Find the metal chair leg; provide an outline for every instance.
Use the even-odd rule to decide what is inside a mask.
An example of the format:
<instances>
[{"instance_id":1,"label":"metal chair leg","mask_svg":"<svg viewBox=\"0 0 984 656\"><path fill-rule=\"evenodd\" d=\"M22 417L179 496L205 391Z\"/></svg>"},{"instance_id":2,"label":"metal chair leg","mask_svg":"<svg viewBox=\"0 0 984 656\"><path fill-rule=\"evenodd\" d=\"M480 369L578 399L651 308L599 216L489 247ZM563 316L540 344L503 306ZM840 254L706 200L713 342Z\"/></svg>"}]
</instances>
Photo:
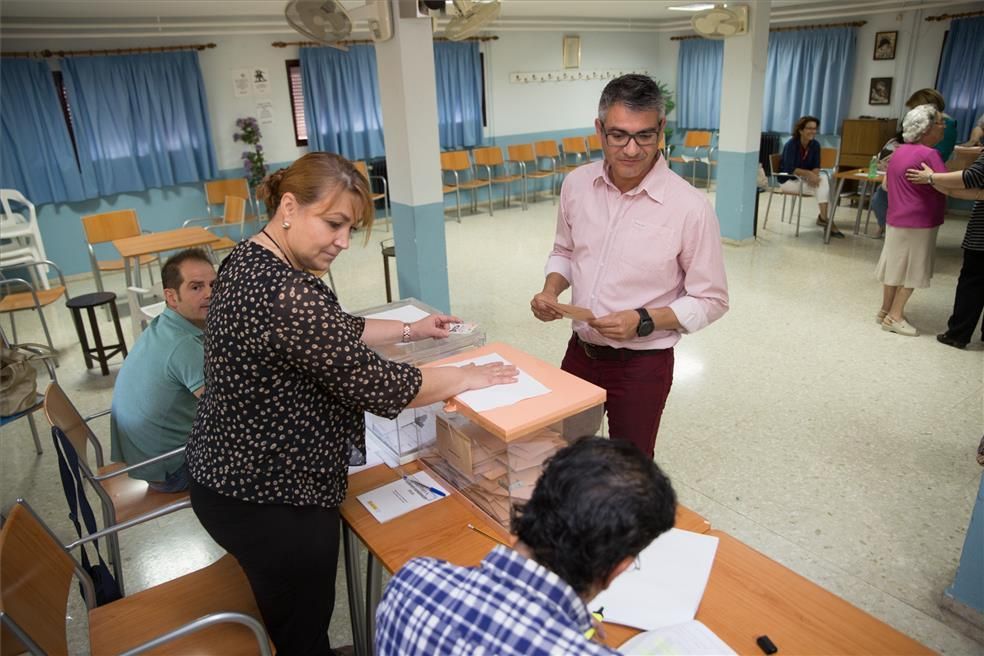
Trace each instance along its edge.
<instances>
[{"instance_id":1,"label":"metal chair leg","mask_svg":"<svg viewBox=\"0 0 984 656\"><path fill-rule=\"evenodd\" d=\"M348 525L343 520L342 525L342 535L350 618L353 637L353 643L357 656L368 656L365 629L365 616L362 611L365 607L364 595L361 585L358 552L358 539ZM369 558L373 558L370 553Z\"/></svg>"},{"instance_id":2,"label":"metal chair leg","mask_svg":"<svg viewBox=\"0 0 984 656\"><path fill-rule=\"evenodd\" d=\"M37 454L42 456L43 450L40 441L39 436L35 422L33 417L33 413L31 413L26 416L28 421L33 438Z\"/></svg>"},{"instance_id":3,"label":"metal chair leg","mask_svg":"<svg viewBox=\"0 0 984 656\"><path fill-rule=\"evenodd\" d=\"M763 224L763 230L765 230L767 226L771 204L774 193L774 189L770 188L767 202L766 213L765 218Z\"/></svg>"}]
</instances>

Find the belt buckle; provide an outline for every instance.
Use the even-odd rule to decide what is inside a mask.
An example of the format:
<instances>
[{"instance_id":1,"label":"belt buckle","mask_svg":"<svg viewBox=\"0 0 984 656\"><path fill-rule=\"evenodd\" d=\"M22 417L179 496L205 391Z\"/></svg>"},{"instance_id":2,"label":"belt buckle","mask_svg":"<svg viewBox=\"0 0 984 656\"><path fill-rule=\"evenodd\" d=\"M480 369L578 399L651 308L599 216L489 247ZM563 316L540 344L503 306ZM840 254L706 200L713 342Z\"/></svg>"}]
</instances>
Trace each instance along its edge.
<instances>
[{"instance_id":1,"label":"belt buckle","mask_svg":"<svg viewBox=\"0 0 984 656\"><path fill-rule=\"evenodd\" d=\"M578 339L583 351L588 358L593 360L597 360L599 358L593 352L592 345L580 339Z\"/></svg>"}]
</instances>

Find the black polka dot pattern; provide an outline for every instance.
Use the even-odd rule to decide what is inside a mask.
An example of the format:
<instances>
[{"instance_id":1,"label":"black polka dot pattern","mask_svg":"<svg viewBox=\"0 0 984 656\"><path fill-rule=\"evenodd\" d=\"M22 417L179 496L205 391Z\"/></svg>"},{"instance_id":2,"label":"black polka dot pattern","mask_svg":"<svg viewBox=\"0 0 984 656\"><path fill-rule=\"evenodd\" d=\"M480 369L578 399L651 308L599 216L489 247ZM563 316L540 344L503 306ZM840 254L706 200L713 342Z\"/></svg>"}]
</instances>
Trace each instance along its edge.
<instances>
[{"instance_id":1,"label":"black polka dot pattern","mask_svg":"<svg viewBox=\"0 0 984 656\"><path fill-rule=\"evenodd\" d=\"M346 495L350 443L364 450L364 411L393 419L416 395L422 383L421 372L412 366L384 361L361 341L364 319L343 313L333 292L319 278L293 269L268 250L252 242L244 242L233 251L220 268L208 314L205 344L205 391L187 447L186 458L194 480L226 496L254 502L336 507Z\"/></svg>"}]
</instances>

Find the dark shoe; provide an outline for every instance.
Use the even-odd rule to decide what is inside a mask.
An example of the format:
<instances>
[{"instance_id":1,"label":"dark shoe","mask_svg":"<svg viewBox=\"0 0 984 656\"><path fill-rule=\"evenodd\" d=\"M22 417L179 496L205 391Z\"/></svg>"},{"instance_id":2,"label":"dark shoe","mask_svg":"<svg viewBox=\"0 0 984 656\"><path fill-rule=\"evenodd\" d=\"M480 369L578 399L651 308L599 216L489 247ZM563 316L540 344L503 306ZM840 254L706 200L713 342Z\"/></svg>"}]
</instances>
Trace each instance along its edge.
<instances>
[{"instance_id":1,"label":"dark shoe","mask_svg":"<svg viewBox=\"0 0 984 656\"><path fill-rule=\"evenodd\" d=\"M838 229L834 229L830 232L832 237L841 238L845 238L845 236L843 232L842 232Z\"/></svg>"},{"instance_id":2,"label":"dark shoe","mask_svg":"<svg viewBox=\"0 0 984 656\"><path fill-rule=\"evenodd\" d=\"M821 226L826 226L828 222L827 219L823 219L822 217L818 216L817 218L816 225Z\"/></svg>"},{"instance_id":3,"label":"dark shoe","mask_svg":"<svg viewBox=\"0 0 984 656\"><path fill-rule=\"evenodd\" d=\"M941 333L936 336L937 341L948 346L960 349L964 349L967 345L967 343L958 341L949 336L947 333Z\"/></svg>"}]
</instances>

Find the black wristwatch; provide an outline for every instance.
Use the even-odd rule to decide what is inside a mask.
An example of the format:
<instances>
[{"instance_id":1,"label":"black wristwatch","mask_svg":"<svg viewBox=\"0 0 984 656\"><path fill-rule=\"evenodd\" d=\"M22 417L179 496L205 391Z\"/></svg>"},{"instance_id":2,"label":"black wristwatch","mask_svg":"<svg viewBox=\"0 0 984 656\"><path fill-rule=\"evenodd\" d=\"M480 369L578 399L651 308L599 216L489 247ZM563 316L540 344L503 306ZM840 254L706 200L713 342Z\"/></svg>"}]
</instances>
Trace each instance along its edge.
<instances>
[{"instance_id":1,"label":"black wristwatch","mask_svg":"<svg viewBox=\"0 0 984 656\"><path fill-rule=\"evenodd\" d=\"M641 337L649 336L653 332L655 327L652 319L646 309L642 308L635 309L639 313L640 321L636 330L636 334Z\"/></svg>"}]
</instances>

